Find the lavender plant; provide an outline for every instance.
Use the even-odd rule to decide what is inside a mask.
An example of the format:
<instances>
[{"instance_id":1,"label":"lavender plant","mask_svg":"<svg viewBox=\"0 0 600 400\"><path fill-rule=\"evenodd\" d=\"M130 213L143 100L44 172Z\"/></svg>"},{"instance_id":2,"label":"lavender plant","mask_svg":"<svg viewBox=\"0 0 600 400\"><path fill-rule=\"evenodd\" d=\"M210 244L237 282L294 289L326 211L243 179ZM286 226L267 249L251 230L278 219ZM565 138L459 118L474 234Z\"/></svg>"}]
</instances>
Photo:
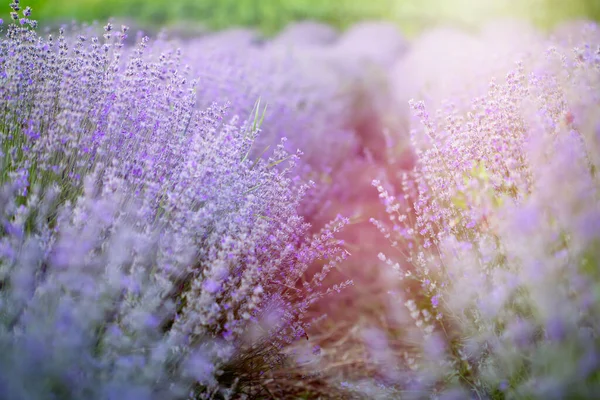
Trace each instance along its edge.
<instances>
[{"instance_id":1,"label":"lavender plant","mask_svg":"<svg viewBox=\"0 0 600 400\"><path fill-rule=\"evenodd\" d=\"M181 65L182 52L161 42L154 48L144 36L132 50L123 45L129 29L116 31L107 23L102 38L89 35L90 30L40 37L27 7L21 12L18 0L13 2L13 18L0 42L0 263L0 397L15 399L50 398L156 399L245 397L258 394L261 375L285 361L282 347L305 336L310 323L305 317L306 310L324 295L341 290L348 282L324 289L322 283L329 270L346 258L334 236L347 221L340 217L316 234L309 234L309 226L296 210L310 186L291 173L300 156L288 153L281 144L265 159L251 155L260 130L257 121L226 120L226 108L213 105L200 112L191 68ZM318 260L324 260L322 270L307 276L306 269Z\"/></svg>"},{"instance_id":2,"label":"lavender plant","mask_svg":"<svg viewBox=\"0 0 600 400\"><path fill-rule=\"evenodd\" d=\"M474 99L467 113L451 105L430 116L423 102L411 102L411 107L420 124L412 132L419 159L413 171L402 175L402 191L394 196L384 182L375 181L391 222L372 221L398 251L398 255L380 253L379 259L397 272L401 289L392 293L406 321L398 335L402 343L394 363L380 364L389 371L387 384L407 398L435 397L440 398L593 398L600 388L599 296L600 184L598 179L600 112L600 45L597 25L588 25L577 48L568 48L558 44L548 50L542 63L538 54L519 62L502 83L493 80L486 95Z\"/></svg>"}]
</instances>

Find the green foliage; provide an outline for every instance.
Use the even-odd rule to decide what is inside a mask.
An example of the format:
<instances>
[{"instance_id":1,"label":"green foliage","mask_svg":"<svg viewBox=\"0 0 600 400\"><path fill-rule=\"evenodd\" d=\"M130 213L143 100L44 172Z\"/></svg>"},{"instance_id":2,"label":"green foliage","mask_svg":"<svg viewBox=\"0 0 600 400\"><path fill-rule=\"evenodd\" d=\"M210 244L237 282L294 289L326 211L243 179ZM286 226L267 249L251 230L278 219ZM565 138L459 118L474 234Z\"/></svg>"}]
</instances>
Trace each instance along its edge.
<instances>
[{"instance_id":1,"label":"green foliage","mask_svg":"<svg viewBox=\"0 0 600 400\"><path fill-rule=\"evenodd\" d=\"M234 26L257 27L265 34L273 34L291 21L310 19L324 21L341 28L364 18L382 18L393 0L374 0L367 2L356 0L225 0L181 0L173 2L167 2L160 0L129 0L125 2L118 0L31 0L27 2L32 7L35 17L42 21L55 20L105 20L110 17L130 17L142 25L153 26L192 22L199 23L210 30L218 30Z\"/></svg>"},{"instance_id":2,"label":"green foliage","mask_svg":"<svg viewBox=\"0 0 600 400\"><path fill-rule=\"evenodd\" d=\"M31 5L36 19L43 21L98 20L102 22L110 17L124 17L133 19L142 26L151 27L166 25L186 25L197 24L211 30L219 30L235 26L258 27L264 34L272 35L290 22L301 20L318 20L342 29L358 21L368 19L383 19L397 21L403 31L410 36L429 26L442 23L471 27L494 16L507 17L524 17L543 27L548 27L562 21L577 18L600 20L600 2L593 0L501 0L485 2L474 0L374 0L367 1L359 0L179 0L171 2L159 0L23 0L23 6ZM2 18L8 21L8 13L3 10Z\"/></svg>"}]
</instances>

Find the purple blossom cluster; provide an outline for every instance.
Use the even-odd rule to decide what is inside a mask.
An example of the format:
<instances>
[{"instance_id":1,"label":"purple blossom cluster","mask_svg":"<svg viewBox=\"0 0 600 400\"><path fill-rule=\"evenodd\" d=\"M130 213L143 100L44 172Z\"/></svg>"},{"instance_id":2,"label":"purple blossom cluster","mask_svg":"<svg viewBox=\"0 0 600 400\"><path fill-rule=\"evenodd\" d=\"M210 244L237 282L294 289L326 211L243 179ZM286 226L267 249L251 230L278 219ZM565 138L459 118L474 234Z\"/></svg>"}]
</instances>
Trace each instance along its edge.
<instances>
[{"instance_id":1,"label":"purple blossom cluster","mask_svg":"<svg viewBox=\"0 0 600 400\"><path fill-rule=\"evenodd\" d=\"M506 74L504 80L492 79L484 94L467 91L471 103L467 107L462 96L446 102L433 114L423 101L409 102L416 122L411 132L417 157L416 168L399 176L401 184L395 191L387 181L373 181L388 214L388 222L372 220L397 251L394 255L380 253L378 258L398 275L399 289L389 294L395 301L402 342L394 362L389 361L390 346L384 362L379 360L388 385L405 398L481 399L526 398L594 398L599 391L600 351L598 336L600 329L599 267L600 259L600 89L600 27L588 23L573 34L563 30L535 46L546 50L515 53L520 59Z\"/></svg>"},{"instance_id":2,"label":"purple blossom cluster","mask_svg":"<svg viewBox=\"0 0 600 400\"><path fill-rule=\"evenodd\" d=\"M0 397L13 399L52 398L128 399L225 398L250 391L258 377L284 362L283 347L305 336L311 322L305 314L311 305L327 294L338 292L351 282L324 288L323 280L346 256L335 236L348 221L340 216L313 235L297 208L312 184L306 183L295 173L300 154L286 152L283 139L261 158L254 152L262 133L258 116L247 121L229 117L225 106L198 104L198 82L193 79L193 69L183 64L183 52L161 39L153 44L144 36L131 48L124 45L129 29L108 24L99 38L92 27L39 37L25 8L22 19L4 26L0 43L0 377ZM322 269L307 276L307 268L319 261ZM12 10L19 12L18 0Z\"/></svg>"}]
</instances>

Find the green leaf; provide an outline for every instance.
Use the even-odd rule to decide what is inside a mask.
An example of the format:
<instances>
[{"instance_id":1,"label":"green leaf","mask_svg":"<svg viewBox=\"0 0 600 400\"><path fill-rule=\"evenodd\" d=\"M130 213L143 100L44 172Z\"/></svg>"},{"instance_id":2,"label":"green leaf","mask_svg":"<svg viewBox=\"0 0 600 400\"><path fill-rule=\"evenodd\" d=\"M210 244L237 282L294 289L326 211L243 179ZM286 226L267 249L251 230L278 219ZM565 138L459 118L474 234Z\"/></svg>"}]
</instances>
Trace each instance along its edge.
<instances>
[{"instance_id":1,"label":"green leaf","mask_svg":"<svg viewBox=\"0 0 600 400\"><path fill-rule=\"evenodd\" d=\"M261 183L251 188L244 192L244 194L247 194L257 189L263 185L265 183Z\"/></svg>"},{"instance_id":2,"label":"green leaf","mask_svg":"<svg viewBox=\"0 0 600 400\"><path fill-rule=\"evenodd\" d=\"M261 98L259 97L254 106L251 114L255 114L254 115L251 131L249 133L248 131L244 132L244 137L251 133L254 133L261 127L265 117L267 108L266 104L264 108L262 114L259 119L259 112L260 108ZM252 148L254 141L253 141L251 146L248 149L244 156L239 163L242 163L248 158ZM260 155L264 154L264 152Z\"/></svg>"},{"instance_id":3,"label":"green leaf","mask_svg":"<svg viewBox=\"0 0 600 400\"><path fill-rule=\"evenodd\" d=\"M260 155L258 156L253 164L250 169L252 170L258 163L262 157L268 150L270 147L270 145L267 145Z\"/></svg>"},{"instance_id":4,"label":"green leaf","mask_svg":"<svg viewBox=\"0 0 600 400\"><path fill-rule=\"evenodd\" d=\"M293 155L289 155L279 160L273 162L268 165L267 168L269 168L273 167L290 158Z\"/></svg>"}]
</instances>

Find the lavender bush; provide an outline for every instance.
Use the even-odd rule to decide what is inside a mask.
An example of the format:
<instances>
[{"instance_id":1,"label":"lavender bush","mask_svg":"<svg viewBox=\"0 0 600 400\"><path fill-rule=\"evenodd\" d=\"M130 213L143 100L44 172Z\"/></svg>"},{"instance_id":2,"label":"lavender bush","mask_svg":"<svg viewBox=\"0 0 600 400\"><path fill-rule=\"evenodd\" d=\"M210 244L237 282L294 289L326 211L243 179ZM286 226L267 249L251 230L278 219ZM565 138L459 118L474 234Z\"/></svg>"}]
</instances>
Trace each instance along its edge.
<instances>
[{"instance_id":1,"label":"lavender bush","mask_svg":"<svg viewBox=\"0 0 600 400\"><path fill-rule=\"evenodd\" d=\"M378 255L381 261L397 272L401 288L389 294L396 300L397 331L380 332L374 342L387 349L386 356L376 360L387 395L408 398L478 399L531 398L593 398L600 389L600 350L598 337L600 313L598 265L600 261L600 183L598 173L600 146L600 44L597 25L587 25L576 48L557 43L544 54L530 53L509 72L503 82L492 80L486 95L474 98L468 111L449 104L432 115L421 101L410 104L419 125L412 131L419 161L412 172L403 174L400 193L394 196L385 182L374 182L386 207L390 223L372 220L398 252Z\"/></svg>"},{"instance_id":2,"label":"lavender bush","mask_svg":"<svg viewBox=\"0 0 600 400\"><path fill-rule=\"evenodd\" d=\"M155 399L206 398L259 395L260 377L285 361L282 348L305 335L310 323L305 317L306 311L318 298L347 286L349 281L323 290L321 283L329 270L346 257L333 235L347 222L340 217L315 235L309 234L309 226L296 211L309 186L291 173L299 158L279 145L264 159L251 153L259 135L258 119L226 121L226 108L214 105L199 111L192 69L181 64L182 53L160 41L153 47L145 36L133 49L124 46L128 28L117 31L108 23L101 38L89 34L90 30L40 37L33 28L37 25L17 1L12 4L14 21L6 24L0 44L0 366L0 397L14 399L49 398ZM304 273L316 260L322 260L323 270L308 276Z\"/></svg>"}]
</instances>

